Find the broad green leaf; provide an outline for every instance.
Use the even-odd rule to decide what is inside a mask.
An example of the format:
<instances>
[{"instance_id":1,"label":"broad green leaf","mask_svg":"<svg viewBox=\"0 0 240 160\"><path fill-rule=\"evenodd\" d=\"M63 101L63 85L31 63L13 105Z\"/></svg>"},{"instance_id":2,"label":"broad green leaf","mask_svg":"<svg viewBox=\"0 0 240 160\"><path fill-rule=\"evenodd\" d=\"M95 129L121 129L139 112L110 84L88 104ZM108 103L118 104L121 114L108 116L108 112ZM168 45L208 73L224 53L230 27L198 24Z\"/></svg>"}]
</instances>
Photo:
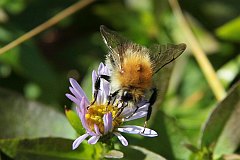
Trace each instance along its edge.
<instances>
[{"instance_id":1,"label":"broad green leaf","mask_svg":"<svg viewBox=\"0 0 240 160\"><path fill-rule=\"evenodd\" d=\"M160 155L166 158L167 159L177 159L175 158L183 159L187 159L188 157L191 153L188 149L184 147L184 144L189 143L189 142L184 133L182 128L180 127L175 119L168 116L160 110L156 113L156 116L151 119L152 123L152 125L147 127L154 130L158 133L158 137L143 137L139 135L137 135L133 137L127 137L129 144L136 145L147 149L150 151Z\"/></svg>"},{"instance_id":2,"label":"broad green leaf","mask_svg":"<svg viewBox=\"0 0 240 160\"><path fill-rule=\"evenodd\" d=\"M239 42L240 40L240 29L239 31L240 25L240 17L239 17L237 18L236 18L227 23L220 27L216 30L216 34L221 38L227 40L235 41Z\"/></svg>"},{"instance_id":3,"label":"broad green leaf","mask_svg":"<svg viewBox=\"0 0 240 160\"><path fill-rule=\"evenodd\" d=\"M101 156L100 155L101 152L97 152L95 151L96 149L100 150L100 148L98 148L91 146L84 142L75 150L73 152L72 148L72 144L73 140L60 138L38 138L36 139L11 139L3 140L5 139L0 140L0 150L8 156L14 159L23 160L40 160L44 159L45 160L65 160L67 159L71 160L89 159L97 159Z\"/></svg>"},{"instance_id":4,"label":"broad green leaf","mask_svg":"<svg viewBox=\"0 0 240 160\"><path fill-rule=\"evenodd\" d=\"M238 82L229 92L226 98L218 104L211 114L206 123L204 127L201 139L201 147L213 147L214 151L213 152L215 156L220 156L224 154L229 154L235 151L239 145L240 143L240 121L239 123L240 116L239 111L240 113L240 82Z\"/></svg>"},{"instance_id":5,"label":"broad green leaf","mask_svg":"<svg viewBox=\"0 0 240 160\"><path fill-rule=\"evenodd\" d=\"M36 102L26 100L20 95L0 88L0 114L1 112L0 121L0 138L7 138L26 137L28 138L52 136L71 138L75 137L75 132L70 125L65 116L65 115L55 110L49 106L44 105Z\"/></svg>"},{"instance_id":6,"label":"broad green leaf","mask_svg":"<svg viewBox=\"0 0 240 160\"><path fill-rule=\"evenodd\" d=\"M85 130L84 130L81 122L80 119L76 113L72 110L65 108L65 113L67 118L69 122L78 134L81 135L85 133Z\"/></svg>"},{"instance_id":7,"label":"broad green leaf","mask_svg":"<svg viewBox=\"0 0 240 160\"><path fill-rule=\"evenodd\" d=\"M130 147L136 150L140 151L147 156L143 159L148 160L154 160L152 159L157 160L167 160L165 158L157 154L146 149L142 147L136 146L132 146Z\"/></svg>"},{"instance_id":8,"label":"broad green leaf","mask_svg":"<svg viewBox=\"0 0 240 160\"><path fill-rule=\"evenodd\" d=\"M143 147L137 146L129 146L127 147L121 147L121 150L124 154L124 158L122 159L127 160L137 159L146 160L166 160L165 158L160 155L149 150Z\"/></svg>"},{"instance_id":9,"label":"broad green leaf","mask_svg":"<svg viewBox=\"0 0 240 160\"><path fill-rule=\"evenodd\" d=\"M153 107L153 112L152 116L150 120L150 128L153 129L158 132L158 137L155 137L151 139L144 137L145 141L141 146L143 146L143 148L146 144L148 149L154 152L162 155L168 159L180 158L185 159L187 158L190 153L183 145L184 143L188 143L188 141L183 131L174 118L167 116L161 109L160 111L160 106L161 108L163 103L162 103L168 88L170 78L174 64L168 64L163 70L160 70L159 74L158 72L155 78L156 85L159 90L159 95L157 100L154 106Z\"/></svg>"}]
</instances>

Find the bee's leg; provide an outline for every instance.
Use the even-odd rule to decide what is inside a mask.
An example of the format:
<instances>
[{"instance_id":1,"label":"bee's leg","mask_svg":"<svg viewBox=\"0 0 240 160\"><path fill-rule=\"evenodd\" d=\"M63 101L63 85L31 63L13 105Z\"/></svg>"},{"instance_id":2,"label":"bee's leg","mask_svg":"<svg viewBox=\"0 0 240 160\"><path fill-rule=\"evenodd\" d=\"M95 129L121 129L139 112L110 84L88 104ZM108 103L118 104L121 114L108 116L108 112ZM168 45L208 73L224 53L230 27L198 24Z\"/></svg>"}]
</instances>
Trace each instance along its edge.
<instances>
[{"instance_id":1,"label":"bee's leg","mask_svg":"<svg viewBox=\"0 0 240 160\"><path fill-rule=\"evenodd\" d=\"M98 76L95 82L94 89L94 91L93 100L87 108L88 110L90 106L91 106L96 102L99 89L100 89L100 83L101 79L100 81L100 76Z\"/></svg>"},{"instance_id":2,"label":"bee's leg","mask_svg":"<svg viewBox=\"0 0 240 160\"><path fill-rule=\"evenodd\" d=\"M112 106L114 104L116 99L116 95L118 94L119 90L116 91L112 93L109 93L111 94L107 97L108 101L106 108L107 112L108 111L108 107L110 104L112 100ZM111 99L114 98L113 100Z\"/></svg>"},{"instance_id":3,"label":"bee's leg","mask_svg":"<svg viewBox=\"0 0 240 160\"><path fill-rule=\"evenodd\" d=\"M115 96L112 102L113 107L116 100L117 97Z\"/></svg>"},{"instance_id":4,"label":"bee's leg","mask_svg":"<svg viewBox=\"0 0 240 160\"><path fill-rule=\"evenodd\" d=\"M126 102L121 102L122 105L119 109L115 117L114 118L114 119L120 115L124 109L126 106L127 108L128 103L127 102L125 103ZM125 105L124 106L124 104L125 104Z\"/></svg>"},{"instance_id":5,"label":"bee's leg","mask_svg":"<svg viewBox=\"0 0 240 160\"><path fill-rule=\"evenodd\" d=\"M100 91L100 86L101 78L104 79L109 82L110 80L110 76L106 75L99 75L96 80L95 82L94 89L93 101L91 103L87 108L87 109L96 102L98 93L99 89Z\"/></svg>"},{"instance_id":6,"label":"bee's leg","mask_svg":"<svg viewBox=\"0 0 240 160\"><path fill-rule=\"evenodd\" d=\"M113 105L116 99L116 97L119 92L119 90L117 90L115 91L108 96L108 105L109 105L111 101L112 101L112 105ZM113 102L112 100L113 96L114 98Z\"/></svg>"},{"instance_id":7,"label":"bee's leg","mask_svg":"<svg viewBox=\"0 0 240 160\"><path fill-rule=\"evenodd\" d=\"M110 82L110 76L106 75L100 75L97 77L99 77L107 81L108 82Z\"/></svg>"},{"instance_id":8,"label":"bee's leg","mask_svg":"<svg viewBox=\"0 0 240 160\"><path fill-rule=\"evenodd\" d=\"M144 133L145 129L147 126L147 121L150 119L152 111L152 107L155 102L157 98L157 93L158 95L157 90L156 88L151 89L153 90L153 92L149 100L149 104L150 102L148 109L146 119L144 123L144 130L141 132Z\"/></svg>"}]
</instances>

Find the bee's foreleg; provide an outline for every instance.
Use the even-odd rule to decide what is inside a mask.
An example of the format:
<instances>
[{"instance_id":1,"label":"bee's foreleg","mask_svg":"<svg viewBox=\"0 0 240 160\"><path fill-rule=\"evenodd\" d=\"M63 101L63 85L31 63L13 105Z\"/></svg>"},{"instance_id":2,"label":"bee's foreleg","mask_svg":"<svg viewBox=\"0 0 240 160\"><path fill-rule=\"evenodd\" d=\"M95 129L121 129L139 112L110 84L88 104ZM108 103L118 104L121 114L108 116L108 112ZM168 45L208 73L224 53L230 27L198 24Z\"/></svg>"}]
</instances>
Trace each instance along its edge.
<instances>
[{"instance_id":1,"label":"bee's foreleg","mask_svg":"<svg viewBox=\"0 0 240 160\"><path fill-rule=\"evenodd\" d=\"M108 106L112 100L112 105L115 103L116 97L120 90L117 90L115 91L108 96ZM112 99L112 98L114 98L113 102Z\"/></svg>"},{"instance_id":2,"label":"bee's foreleg","mask_svg":"<svg viewBox=\"0 0 240 160\"><path fill-rule=\"evenodd\" d=\"M108 82L110 82L110 76L106 75L99 75L98 77L103 79L107 81Z\"/></svg>"},{"instance_id":3,"label":"bee's foreleg","mask_svg":"<svg viewBox=\"0 0 240 160\"><path fill-rule=\"evenodd\" d=\"M121 102L122 105L119 109L115 117L114 118L114 119L120 115L124 109L124 108L128 106L128 102Z\"/></svg>"},{"instance_id":4,"label":"bee's foreleg","mask_svg":"<svg viewBox=\"0 0 240 160\"><path fill-rule=\"evenodd\" d=\"M95 103L97 99L98 91L100 90L100 86L101 78L104 79L109 82L110 80L110 76L106 75L99 75L96 80L95 82L94 89L93 101L91 103L87 108L88 108Z\"/></svg>"},{"instance_id":5,"label":"bee's foreleg","mask_svg":"<svg viewBox=\"0 0 240 160\"><path fill-rule=\"evenodd\" d=\"M157 96L158 92L156 88L151 89L153 90L153 92L148 102L149 102L149 107L148 107L146 119L144 123L144 128L143 132L144 132L146 127L147 127L147 121L150 119L152 111L152 107L154 104L157 98Z\"/></svg>"}]
</instances>

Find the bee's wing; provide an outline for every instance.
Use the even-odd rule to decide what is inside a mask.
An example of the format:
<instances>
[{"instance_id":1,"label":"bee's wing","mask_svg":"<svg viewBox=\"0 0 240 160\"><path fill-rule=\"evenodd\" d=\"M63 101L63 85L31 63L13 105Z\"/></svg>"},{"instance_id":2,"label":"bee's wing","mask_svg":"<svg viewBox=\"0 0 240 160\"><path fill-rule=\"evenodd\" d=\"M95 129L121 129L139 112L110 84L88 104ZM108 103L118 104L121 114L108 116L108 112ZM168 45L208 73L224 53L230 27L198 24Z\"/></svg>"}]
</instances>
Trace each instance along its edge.
<instances>
[{"instance_id":1,"label":"bee's wing","mask_svg":"<svg viewBox=\"0 0 240 160\"><path fill-rule=\"evenodd\" d=\"M126 49L127 49L128 44L132 43L120 35L116 32L109 29L106 26L102 25L100 27L100 32L105 43L107 47L108 47L110 51L108 55L107 56L109 59L112 65L116 67L120 70L122 70L123 54L124 54Z\"/></svg>"},{"instance_id":2,"label":"bee's wing","mask_svg":"<svg viewBox=\"0 0 240 160\"><path fill-rule=\"evenodd\" d=\"M153 68L155 74L156 73L162 68L166 65L173 61L183 53L183 52L186 48L186 44L182 43L181 44L175 45L171 44L163 45L153 45L150 49L150 57L153 64Z\"/></svg>"}]
</instances>

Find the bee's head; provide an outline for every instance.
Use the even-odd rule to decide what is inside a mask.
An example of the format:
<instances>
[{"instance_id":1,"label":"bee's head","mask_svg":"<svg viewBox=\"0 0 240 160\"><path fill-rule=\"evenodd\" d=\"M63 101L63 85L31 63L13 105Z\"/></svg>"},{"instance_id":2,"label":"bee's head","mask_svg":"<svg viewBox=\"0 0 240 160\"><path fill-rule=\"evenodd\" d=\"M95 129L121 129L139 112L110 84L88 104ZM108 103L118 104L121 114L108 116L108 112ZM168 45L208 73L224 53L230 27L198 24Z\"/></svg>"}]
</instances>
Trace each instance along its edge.
<instances>
[{"instance_id":1,"label":"bee's head","mask_svg":"<svg viewBox=\"0 0 240 160\"><path fill-rule=\"evenodd\" d=\"M134 88L134 89L132 88L130 89L123 89L121 93L121 100L125 102L130 102L128 101L136 102L140 101L143 97L144 95L143 91L139 89Z\"/></svg>"},{"instance_id":2,"label":"bee's head","mask_svg":"<svg viewBox=\"0 0 240 160\"><path fill-rule=\"evenodd\" d=\"M133 100L133 96L131 92L128 90L123 90L121 98L124 102L131 101Z\"/></svg>"}]
</instances>

